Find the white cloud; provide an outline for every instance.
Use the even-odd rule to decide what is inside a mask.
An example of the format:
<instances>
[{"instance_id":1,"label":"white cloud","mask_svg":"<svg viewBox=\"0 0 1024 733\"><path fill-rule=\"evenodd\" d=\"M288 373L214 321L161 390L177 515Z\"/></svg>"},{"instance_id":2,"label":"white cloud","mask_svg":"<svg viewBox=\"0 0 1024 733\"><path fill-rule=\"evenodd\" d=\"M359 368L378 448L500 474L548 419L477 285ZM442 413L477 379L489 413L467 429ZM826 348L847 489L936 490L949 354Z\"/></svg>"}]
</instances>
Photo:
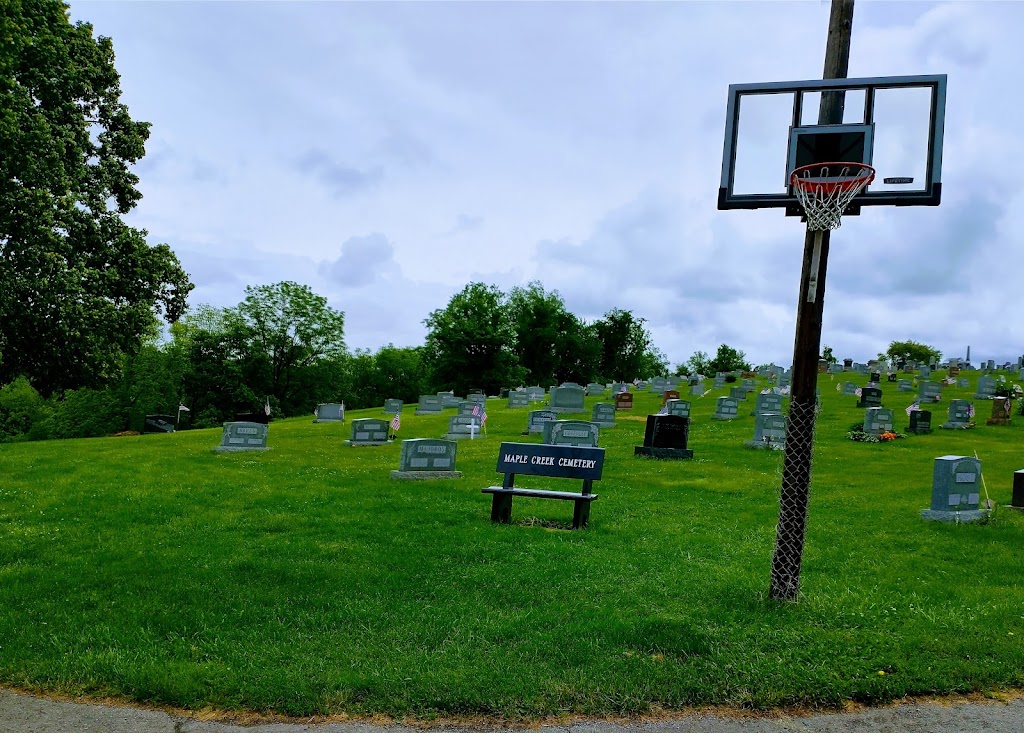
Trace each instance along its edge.
<instances>
[{"instance_id":1,"label":"white cloud","mask_svg":"<svg viewBox=\"0 0 1024 733\"><path fill-rule=\"evenodd\" d=\"M729 83L813 78L821 74L828 3L139 3L74 1L71 12L113 38L125 101L135 117L154 123L147 157L138 167L144 199L129 220L176 250L197 285L190 302L235 305L246 285L289 279L305 282L346 312L347 341L357 347L421 343L424 317L472 279L510 287L536 278L562 293L571 309L589 319L621 306L646 319L658 345L674 363L727 342L759 362L789 363L804 228L778 211L717 211L726 89ZM848 219L832 239L823 339L841 355L867 359L894 339L917 338L948 352L1010 358L1024 351L1024 321L1008 316L1015 288L1006 266L1024 253L1017 212L1024 201L1021 101L1015 93L1024 3L869 3L857 5L849 75L948 73L943 205L937 208L871 209Z\"/></svg>"}]
</instances>

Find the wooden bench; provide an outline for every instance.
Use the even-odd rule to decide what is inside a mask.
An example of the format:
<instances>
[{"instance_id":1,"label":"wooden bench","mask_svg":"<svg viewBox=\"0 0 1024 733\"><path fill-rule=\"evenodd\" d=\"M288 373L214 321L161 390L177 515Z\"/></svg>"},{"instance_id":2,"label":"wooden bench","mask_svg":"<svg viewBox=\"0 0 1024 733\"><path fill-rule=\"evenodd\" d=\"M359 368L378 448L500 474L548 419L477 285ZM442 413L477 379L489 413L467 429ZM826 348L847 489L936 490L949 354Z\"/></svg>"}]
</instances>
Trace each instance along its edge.
<instances>
[{"instance_id":1,"label":"wooden bench","mask_svg":"<svg viewBox=\"0 0 1024 733\"><path fill-rule=\"evenodd\" d=\"M492 494L491 522L507 523L511 521L512 502L515 496L574 502L573 529L587 528L591 503L599 497L592 492L593 481L601 479L605 449L590 447L525 443L501 443L496 471L504 474L502 486L493 486L482 489L482 493ZM557 491L514 487L516 474L582 479L581 492Z\"/></svg>"}]
</instances>

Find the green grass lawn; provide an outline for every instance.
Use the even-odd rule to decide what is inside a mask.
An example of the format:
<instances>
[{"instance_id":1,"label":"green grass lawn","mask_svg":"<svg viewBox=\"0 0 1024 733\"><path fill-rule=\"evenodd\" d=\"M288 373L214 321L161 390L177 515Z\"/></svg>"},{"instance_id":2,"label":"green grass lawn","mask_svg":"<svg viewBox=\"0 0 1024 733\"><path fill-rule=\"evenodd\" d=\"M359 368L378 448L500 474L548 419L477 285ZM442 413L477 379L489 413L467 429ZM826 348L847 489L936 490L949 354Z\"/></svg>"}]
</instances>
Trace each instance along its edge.
<instances>
[{"instance_id":1,"label":"green grass lawn","mask_svg":"<svg viewBox=\"0 0 1024 733\"><path fill-rule=\"evenodd\" d=\"M984 426L989 406L979 401L976 430L940 431L880 445L849 442L845 431L864 414L823 375L801 602L779 606L766 600L780 480L781 453L745 449L753 434L753 394L734 423L709 420L719 389L693 403L689 462L633 458L647 415L661 404L654 395L639 394L632 414L600 433L607 455L589 530L570 532L571 503L516 498L511 525L491 525L485 487L501 481L494 468L501 440L539 442L539 436L521 437L528 411L490 401L487 439L458 444L459 480L392 482L400 446L346 448L349 425L312 424L312 416L273 422L266 454L214 454L221 431L0 445L0 682L27 689L114 696L151 703L293 714L370 713L422 716L484 713L512 717L566 713L612 714L700 704L833 706L847 700L884 701L909 694L995 690L1024 684L1024 516L1001 508L985 526L924 522L917 513L929 505L933 458L978 453L994 503L1009 503L1013 471L1024 468L1024 417L1008 427ZM442 437L449 417L416 417L407 405L399 437ZM911 396L886 383L883 396L902 429ZM933 411L937 427L951 397L970 397L974 390L949 388ZM558 480L522 478L523 485L560 489ZM382 414L369 409L348 418Z\"/></svg>"}]
</instances>

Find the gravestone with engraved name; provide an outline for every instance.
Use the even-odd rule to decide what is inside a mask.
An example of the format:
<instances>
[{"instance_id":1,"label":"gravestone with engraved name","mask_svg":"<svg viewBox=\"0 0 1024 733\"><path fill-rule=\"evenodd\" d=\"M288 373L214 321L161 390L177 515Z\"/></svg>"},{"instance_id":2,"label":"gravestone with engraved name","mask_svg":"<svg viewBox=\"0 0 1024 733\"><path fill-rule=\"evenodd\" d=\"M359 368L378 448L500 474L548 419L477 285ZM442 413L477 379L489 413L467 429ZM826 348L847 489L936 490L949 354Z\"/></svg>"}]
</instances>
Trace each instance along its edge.
<instances>
[{"instance_id":1,"label":"gravestone with engraved name","mask_svg":"<svg viewBox=\"0 0 1024 733\"><path fill-rule=\"evenodd\" d=\"M662 403L663 405L670 400L678 400L680 397L679 392L673 389L671 390L665 390L662 394Z\"/></svg>"},{"instance_id":2,"label":"gravestone with engraved name","mask_svg":"<svg viewBox=\"0 0 1024 733\"><path fill-rule=\"evenodd\" d=\"M607 403L596 403L592 409L592 415L591 422L601 427L610 427L615 425L615 405Z\"/></svg>"},{"instance_id":3,"label":"gravestone with engraved name","mask_svg":"<svg viewBox=\"0 0 1024 733\"><path fill-rule=\"evenodd\" d=\"M507 407L512 408L524 408L529 406L530 401L527 392L523 391L511 391L508 396L508 400Z\"/></svg>"},{"instance_id":4,"label":"gravestone with engraved name","mask_svg":"<svg viewBox=\"0 0 1024 733\"><path fill-rule=\"evenodd\" d=\"M957 381L958 388L965 388L969 387L969 380L965 378L959 378Z\"/></svg>"},{"instance_id":5,"label":"gravestone with engraved name","mask_svg":"<svg viewBox=\"0 0 1024 733\"><path fill-rule=\"evenodd\" d=\"M635 446L633 455L662 459L689 459L693 457L693 451L688 448L689 418L675 415L648 415L646 425L643 446Z\"/></svg>"},{"instance_id":6,"label":"gravestone with engraved name","mask_svg":"<svg viewBox=\"0 0 1024 733\"><path fill-rule=\"evenodd\" d=\"M713 384L713 388L718 389L724 388L726 384L725 378L725 374L718 374L714 377Z\"/></svg>"},{"instance_id":7,"label":"gravestone with engraved name","mask_svg":"<svg viewBox=\"0 0 1024 733\"><path fill-rule=\"evenodd\" d=\"M584 400L585 394L583 387L573 386L555 387L551 392L549 403L549 409L561 413L585 412Z\"/></svg>"},{"instance_id":8,"label":"gravestone with engraved name","mask_svg":"<svg viewBox=\"0 0 1024 733\"><path fill-rule=\"evenodd\" d=\"M827 370L829 374L836 374L843 373L845 370L842 364L836 363L830 363Z\"/></svg>"},{"instance_id":9,"label":"gravestone with engraved name","mask_svg":"<svg viewBox=\"0 0 1024 733\"><path fill-rule=\"evenodd\" d=\"M270 450L267 446L268 426L260 423L235 421L223 423L222 444L214 448L214 452L263 451Z\"/></svg>"},{"instance_id":10,"label":"gravestone with engraved name","mask_svg":"<svg viewBox=\"0 0 1024 733\"><path fill-rule=\"evenodd\" d=\"M733 397L718 397L715 410L711 417L718 420L732 420L738 418L738 400Z\"/></svg>"},{"instance_id":11,"label":"gravestone with engraved name","mask_svg":"<svg viewBox=\"0 0 1024 733\"><path fill-rule=\"evenodd\" d=\"M690 418L690 413L691 405L689 401L678 399L674 399L672 400L668 400L665 404L665 414Z\"/></svg>"},{"instance_id":12,"label":"gravestone with engraved name","mask_svg":"<svg viewBox=\"0 0 1024 733\"><path fill-rule=\"evenodd\" d=\"M563 387L573 387L579 389L584 390L585 388L577 383L569 381L565 381L558 386Z\"/></svg>"},{"instance_id":13,"label":"gravestone with engraved name","mask_svg":"<svg viewBox=\"0 0 1024 733\"><path fill-rule=\"evenodd\" d=\"M899 379L897 383L897 392L913 392L913 386L911 380L905 379Z\"/></svg>"},{"instance_id":14,"label":"gravestone with engraved name","mask_svg":"<svg viewBox=\"0 0 1024 733\"><path fill-rule=\"evenodd\" d=\"M980 506L981 486L981 461L972 457L949 455L934 459L931 503L930 508L921 510L921 516L929 520L959 523L979 521L988 517L989 511Z\"/></svg>"},{"instance_id":15,"label":"gravestone with engraved name","mask_svg":"<svg viewBox=\"0 0 1024 733\"><path fill-rule=\"evenodd\" d=\"M456 453L457 445L456 441L424 438L402 440L399 469L390 471L391 479L410 479L421 480L430 479L461 478L463 474L456 469Z\"/></svg>"},{"instance_id":16,"label":"gravestone with engraved name","mask_svg":"<svg viewBox=\"0 0 1024 733\"><path fill-rule=\"evenodd\" d=\"M703 394L705 390L703 381L698 380L690 380L689 387L689 394L692 396L699 396Z\"/></svg>"},{"instance_id":17,"label":"gravestone with engraved name","mask_svg":"<svg viewBox=\"0 0 1024 733\"><path fill-rule=\"evenodd\" d=\"M613 394L618 394L630 391L630 385L627 383L612 383L611 390Z\"/></svg>"},{"instance_id":18,"label":"gravestone with engraved name","mask_svg":"<svg viewBox=\"0 0 1024 733\"><path fill-rule=\"evenodd\" d=\"M974 396L974 399L991 399L994 397L997 386L997 381L994 377L988 376L983 376L979 378L977 392Z\"/></svg>"},{"instance_id":19,"label":"gravestone with engraved name","mask_svg":"<svg viewBox=\"0 0 1024 733\"><path fill-rule=\"evenodd\" d=\"M894 418L892 410L882 407L866 408L863 424L863 432L870 435L879 436L885 432L894 432Z\"/></svg>"},{"instance_id":20,"label":"gravestone with engraved name","mask_svg":"<svg viewBox=\"0 0 1024 733\"><path fill-rule=\"evenodd\" d=\"M754 415L770 413L783 413L783 397L778 394L769 392L757 394L754 409L750 414Z\"/></svg>"},{"instance_id":21,"label":"gravestone with engraved name","mask_svg":"<svg viewBox=\"0 0 1024 733\"><path fill-rule=\"evenodd\" d=\"M654 393L659 394L669 388L668 383L668 379L664 377L653 377L649 383L649 390Z\"/></svg>"},{"instance_id":22,"label":"gravestone with engraved name","mask_svg":"<svg viewBox=\"0 0 1024 733\"><path fill-rule=\"evenodd\" d=\"M462 414L449 417L448 433L444 437L449 440L472 439L478 439L483 437L482 430L481 417L470 414Z\"/></svg>"},{"instance_id":23,"label":"gravestone with engraved name","mask_svg":"<svg viewBox=\"0 0 1024 733\"><path fill-rule=\"evenodd\" d=\"M339 403L326 403L317 405L316 417L312 423L341 423L345 422L345 417L343 405Z\"/></svg>"},{"instance_id":24,"label":"gravestone with engraved name","mask_svg":"<svg viewBox=\"0 0 1024 733\"><path fill-rule=\"evenodd\" d=\"M645 381L638 381L635 385L638 391L642 391L647 389L649 384Z\"/></svg>"},{"instance_id":25,"label":"gravestone with engraved name","mask_svg":"<svg viewBox=\"0 0 1024 733\"><path fill-rule=\"evenodd\" d=\"M748 448L780 450L785 449L786 431L786 417L780 413L757 413L755 417L755 429L753 439L745 444Z\"/></svg>"},{"instance_id":26,"label":"gravestone with engraved name","mask_svg":"<svg viewBox=\"0 0 1024 733\"><path fill-rule=\"evenodd\" d=\"M420 395L418 399L417 407L415 411L415 415L432 415L441 414L443 411L442 398L436 395Z\"/></svg>"},{"instance_id":27,"label":"gravestone with engraved name","mask_svg":"<svg viewBox=\"0 0 1024 733\"><path fill-rule=\"evenodd\" d=\"M931 423L932 413L927 410L912 410L909 416L909 421L908 432L914 434L927 434L932 432Z\"/></svg>"},{"instance_id":28,"label":"gravestone with engraved name","mask_svg":"<svg viewBox=\"0 0 1024 733\"><path fill-rule=\"evenodd\" d=\"M351 427L351 438L343 442L354 447L367 446L376 446L388 444L389 425L389 421L376 418L360 418L352 420Z\"/></svg>"},{"instance_id":29,"label":"gravestone with engraved name","mask_svg":"<svg viewBox=\"0 0 1024 733\"><path fill-rule=\"evenodd\" d=\"M546 394L543 388L539 386L531 386L524 389L530 402L540 402L544 401Z\"/></svg>"},{"instance_id":30,"label":"gravestone with engraved name","mask_svg":"<svg viewBox=\"0 0 1024 733\"><path fill-rule=\"evenodd\" d=\"M524 435L533 434L542 434L544 423L558 419L558 413L550 410L535 410L529 412L527 429L523 433Z\"/></svg>"},{"instance_id":31,"label":"gravestone with engraved name","mask_svg":"<svg viewBox=\"0 0 1024 733\"><path fill-rule=\"evenodd\" d=\"M463 402L458 406L456 415L460 416L473 415L478 403L471 402L467 400ZM484 409L483 405L481 405L480 410Z\"/></svg>"},{"instance_id":32,"label":"gravestone with engraved name","mask_svg":"<svg viewBox=\"0 0 1024 733\"><path fill-rule=\"evenodd\" d=\"M941 400L942 385L938 382L932 381L920 381L918 387L918 398L921 403L934 403Z\"/></svg>"},{"instance_id":33,"label":"gravestone with engraved name","mask_svg":"<svg viewBox=\"0 0 1024 733\"><path fill-rule=\"evenodd\" d=\"M919 373L920 378L925 379L929 379L931 375L931 366L922 365L920 368Z\"/></svg>"},{"instance_id":34,"label":"gravestone with engraved name","mask_svg":"<svg viewBox=\"0 0 1024 733\"><path fill-rule=\"evenodd\" d=\"M605 386L601 384L595 383L589 383L586 387L585 392L586 396L603 396L605 392Z\"/></svg>"},{"instance_id":35,"label":"gravestone with engraved name","mask_svg":"<svg viewBox=\"0 0 1024 733\"><path fill-rule=\"evenodd\" d=\"M401 412L404 405L403 400L397 399L386 399L384 405L384 413L393 415Z\"/></svg>"},{"instance_id":36,"label":"gravestone with engraved name","mask_svg":"<svg viewBox=\"0 0 1024 733\"><path fill-rule=\"evenodd\" d=\"M440 403L443 409L459 408L465 401L460 397L449 392L444 393L438 393L438 398L440 399Z\"/></svg>"},{"instance_id":37,"label":"gravestone with engraved name","mask_svg":"<svg viewBox=\"0 0 1024 733\"><path fill-rule=\"evenodd\" d=\"M479 403L482 405L486 403L486 395L482 393L476 392L478 393L472 393L467 395L466 402L473 403Z\"/></svg>"},{"instance_id":38,"label":"gravestone with engraved name","mask_svg":"<svg viewBox=\"0 0 1024 733\"><path fill-rule=\"evenodd\" d=\"M992 399L991 417L986 421L986 425L1007 425L1011 424L1012 405L1012 399L1009 397L1001 397L997 396Z\"/></svg>"},{"instance_id":39,"label":"gravestone with engraved name","mask_svg":"<svg viewBox=\"0 0 1024 733\"><path fill-rule=\"evenodd\" d=\"M856 396L856 392L859 387L854 383L849 381L845 381L843 385L841 393L844 396Z\"/></svg>"},{"instance_id":40,"label":"gravestone with engraved name","mask_svg":"<svg viewBox=\"0 0 1024 733\"><path fill-rule=\"evenodd\" d=\"M972 406L969 401L960 399L955 399L950 401L947 421L940 426L945 429L963 429L971 426L972 420Z\"/></svg>"},{"instance_id":41,"label":"gravestone with engraved name","mask_svg":"<svg viewBox=\"0 0 1024 733\"><path fill-rule=\"evenodd\" d=\"M876 387L864 387L861 391L861 396L856 407L863 408L878 407L882 406L882 390Z\"/></svg>"},{"instance_id":42,"label":"gravestone with engraved name","mask_svg":"<svg viewBox=\"0 0 1024 733\"><path fill-rule=\"evenodd\" d=\"M615 410L631 410L633 406L633 393L623 392L625 393L619 393L615 395Z\"/></svg>"},{"instance_id":43,"label":"gravestone with engraved name","mask_svg":"<svg viewBox=\"0 0 1024 733\"><path fill-rule=\"evenodd\" d=\"M791 373L787 371L785 372L781 372L778 374L777 385L780 388L789 387L791 384Z\"/></svg>"},{"instance_id":44,"label":"gravestone with engraved name","mask_svg":"<svg viewBox=\"0 0 1024 733\"><path fill-rule=\"evenodd\" d=\"M599 427L595 424L587 421L575 420L556 420L544 423L543 427L542 438L543 443L553 445L571 445L591 447L597 447L599 440Z\"/></svg>"},{"instance_id":45,"label":"gravestone with engraved name","mask_svg":"<svg viewBox=\"0 0 1024 733\"><path fill-rule=\"evenodd\" d=\"M730 387L730 398L739 401L746 400L747 390L744 386L740 386L736 387Z\"/></svg>"}]
</instances>

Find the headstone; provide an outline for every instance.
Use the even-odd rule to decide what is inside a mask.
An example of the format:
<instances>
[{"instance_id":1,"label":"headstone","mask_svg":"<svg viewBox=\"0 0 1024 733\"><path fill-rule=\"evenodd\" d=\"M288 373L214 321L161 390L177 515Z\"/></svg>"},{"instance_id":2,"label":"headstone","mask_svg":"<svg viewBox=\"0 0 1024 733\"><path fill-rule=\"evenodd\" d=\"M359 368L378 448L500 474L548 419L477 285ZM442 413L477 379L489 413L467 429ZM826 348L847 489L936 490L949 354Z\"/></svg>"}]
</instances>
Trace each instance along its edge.
<instances>
[{"instance_id":1,"label":"headstone","mask_svg":"<svg viewBox=\"0 0 1024 733\"><path fill-rule=\"evenodd\" d=\"M473 415L474 411L479 403L467 401L461 402L457 409L457 415L462 416ZM479 408L483 410L483 407Z\"/></svg>"},{"instance_id":2,"label":"headstone","mask_svg":"<svg viewBox=\"0 0 1024 733\"><path fill-rule=\"evenodd\" d=\"M548 410L536 410L529 412L527 430L522 434L543 434L543 426L545 422L558 420L558 413Z\"/></svg>"},{"instance_id":3,"label":"headstone","mask_svg":"<svg viewBox=\"0 0 1024 733\"><path fill-rule=\"evenodd\" d=\"M174 433L176 417L168 415L146 415L142 432L143 434L166 433Z\"/></svg>"},{"instance_id":4,"label":"headstone","mask_svg":"<svg viewBox=\"0 0 1024 733\"><path fill-rule=\"evenodd\" d=\"M666 401L665 408L665 414L690 418L690 413L691 405L689 401L678 399Z\"/></svg>"},{"instance_id":5,"label":"headstone","mask_svg":"<svg viewBox=\"0 0 1024 733\"><path fill-rule=\"evenodd\" d=\"M480 392L475 392L467 395L466 402L475 403L486 404L486 395Z\"/></svg>"},{"instance_id":6,"label":"headstone","mask_svg":"<svg viewBox=\"0 0 1024 733\"><path fill-rule=\"evenodd\" d=\"M440 404L443 409L458 408L466 401L450 392L446 393L439 393L438 397L440 400Z\"/></svg>"},{"instance_id":7,"label":"headstone","mask_svg":"<svg viewBox=\"0 0 1024 733\"><path fill-rule=\"evenodd\" d=\"M755 432L752 440L745 444L749 448L780 450L785 449L786 431L786 417L780 413L758 413L755 417Z\"/></svg>"},{"instance_id":8,"label":"headstone","mask_svg":"<svg viewBox=\"0 0 1024 733\"><path fill-rule=\"evenodd\" d=\"M909 416L910 418L908 432L914 434L927 434L932 432L931 423L932 413L927 410L912 410Z\"/></svg>"},{"instance_id":9,"label":"headstone","mask_svg":"<svg viewBox=\"0 0 1024 733\"><path fill-rule=\"evenodd\" d=\"M338 403L317 404L316 417L312 423L341 423L345 422L344 408L342 404Z\"/></svg>"},{"instance_id":10,"label":"headstone","mask_svg":"<svg viewBox=\"0 0 1024 733\"><path fill-rule=\"evenodd\" d=\"M611 389L612 393L616 395L625 392L629 392L631 386L627 383L613 383Z\"/></svg>"},{"instance_id":11,"label":"headstone","mask_svg":"<svg viewBox=\"0 0 1024 733\"><path fill-rule=\"evenodd\" d=\"M779 372L778 377L777 386L780 388L789 387L791 384L791 373L787 371L788 372Z\"/></svg>"},{"instance_id":12,"label":"headstone","mask_svg":"<svg viewBox=\"0 0 1024 733\"><path fill-rule=\"evenodd\" d=\"M919 376L923 379L929 379L931 375L931 366L921 365L919 372Z\"/></svg>"},{"instance_id":13,"label":"headstone","mask_svg":"<svg viewBox=\"0 0 1024 733\"><path fill-rule=\"evenodd\" d=\"M393 470L390 475L392 479L426 479L461 478L463 474L456 470L456 453L457 445L456 441L424 438L402 440L399 471Z\"/></svg>"},{"instance_id":14,"label":"headstone","mask_svg":"<svg viewBox=\"0 0 1024 733\"><path fill-rule=\"evenodd\" d=\"M848 381L844 382L841 394L844 396L856 396L856 392L858 387L855 383Z\"/></svg>"},{"instance_id":15,"label":"headstone","mask_svg":"<svg viewBox=\"0 0 1024 733\"><path fill-rule=\"evenodd\" d=\"M883 407L866 408L863 424L863 432L870 435L879 436L883 433L895 431L893 425L894 421L892 411Z\"/></svg>"},{"instance_id":16,"label":"headstone","mask_svg":"<svg viewBox=\"0 0 1024 733\"><path fill-rule=\"evenodd\" d=\"M717 389L724 388L726 383L724 374L719 374L714 377L713 384L713 388Z\"/></svg>"},{"instance_id":17,"label":"headstone","mask_svg":"<svg viewBox=\"0 0 1024 733\"><path fill-rule=\"evenodd\" d=\"M997 385L997 380L993 377L985 375L979 378L977 392L974 396L974 399L993 399Z\"/></svg>"},{"instance_id":18,"label":"headstone","mask_svg":"<svg viewBox=\"0 0 1024 733\"><path fill-rule=\"evenodd\" d=\"M1011 425L1012 403L1012 398L1008 397L993 397L992 404L991 417L986 421L986 425Z\"/></svg>"},{"instance_id":19,"label":"headstone","mask_svg":"<svg viewBox=\"0 0 1024 733\"><path fill-rule=\"evenodd\" d=\"M530 402L528 393L524 391L511 391L508 396L507 408L523 408L528 407Z\"/></svg>"},{"instance_id":20,"label":"headstone","mask_svg":"<svg viewBox=\"0 0 1024 733\"><path fill-rule=\"evenodd\" d=\"M403 400L395 399L386 399L384 405L384 413L393 415L401 412L404 405Z\"/></svg>"},{"instance_id":21,"label":"headstone","mask_svg":"<svg viewBox=\"0 0 1024 733\"><path fill-rule=\"evenodd\" d=\"M948 376L955 377L959 376L960 372L960 367L955 365L949 367L948 372Z\"/></svg>"},{"instance_id":22,"label":"headstone","mask_svg":"<svg viewBox=\"0 0 1024 733\"><path fill-rule=\"evenodd\" d=\"M959 378L957 381L958 388L965 388L969 387L969 381L965 378Z\"/></svg>"},{"instance_id":23,"label":"headstone","mask_svg":"<svg viewBox=\"0 0 1024 733\"><path fill-rule=\"evenodd\" d=\"M572 387L583 390L585 388L574 382L568 381L560 384L559 387Z\"/></svg>"},{"instance_id":24,"label":"headstone","mask_svg":"<svg viewBox=\"0 0 1024 733\"><path fill-rule=\"evenodd\" d=\"M754 410L749 414L753 415L773 413L783 413L783 396L773 393L762 393L757 395Z\"/></svg>"},{"instance_id":25,"label":"headstone","mask_svg":"<svg viewBox=\"0 0 1024 733\"><path fill-rule=\"evenodd\" d=\"M737 400L746 400L747 390L744 386L730 388L730 398Z\"/></svg>"},{"instance_id":26,"label":"headstone","mask_svg":"<svg viewBox=\"0 0 1024 733\"><path fill-rule=\"evenodd\" d=\"M586 396L603 396L605 391L604 385L596 383L590 383L586 386L586 390L585 392Z\"/></svg>"},{"instance_id":27,"label":"headstone","mask_svg":"<svg viewBox=\"0 0 1024 733\"><path fill-rule=\"evenodd\" d=\"M921 403L933 403L941 401L941 395L942 387L939 382L931 381L921 381L918 385L918 398Z\"/></svg>"},{"instance_id":28,"label":"headstone","mask_svg":"<svg viewBox=\"0 0 1024 733\"><path fill-rule=\"evenodd\" d=\"M887 376L887 381L891 383L898 382L898 375L895 373L889 373ZM904 391L910 391L909 389ZM909 381L907 380L901 380L904 381Z\"/></svg>"},{"instance_id":29,"label":"headstone","mask_svg":"<svg viewBox=\"0 0 1024 733\"><path fill-rule=\"evenodd\" d=\"M659 394L668 388L668 380L663 377L656 377L651 379L649 385L649 390L654 393Z\"/></svg>"},{"instance_id":30,"label":"headstone","mask_svg":"<svg viewBox=\"0 0 1024 733\"><path fill-rule=\"evenodd\" d=\"M988 360L987 363L987 368L990 372L995 370L995 364L994 360Z\"/></svg>"},{"instance_id":31,"label":"headstone","mask_svg":"<svg viewBox=\"0 0 1024 733\"><path fill-rule=\"evenodd\" d=\"M680 396L678 390L665 390L662 394L663 399L662 404L666 404L670 400L678 400Z\"/></svg>"},{"instance_id":32,"label":"headstone","mask_svg":"<svg viewBox=\"0 0 1024 733\"><path fill-rule=\"evenodd\" d=\"M1019 470L1014 472L1013 479L1011 504L1007 507L1019 510L1024 510L1024 470Z\"/></svg>"},{"instance_id":33,"label":"headstone","mask_svg":"<svg viewBox=\"0 0 1024 733\"><path fill-rule=\"evenodd\" d=\"M844 366L837 363L831 363L828 368L828 373L833 374L837 374L845 372Z\"/></svg>"},{"instance_id":34,"label":"headstone","mask_svg":"<svg viewBox=\"0 0 1024 733\"><path fill-rule=\"evenodd\" d=\"M546 393L540 386L532 386L526 388L525 392L527 393L530 402L540 402L544 400Z\"/></svg>"},{"instance_id":35,"label":"headstone","mask_svg":"<svg viewBox=\"0 0 1024 733\"><path fill-rule=\"evenodd\" d=\"M388 437L390 425L388 421L376 418L359 418L351 421L351 438L343 442L348 445L355 447L384 445L389 443Z\"/></svg>"},{"instance_id":36,"label":"headstone","mask_svg":"<svg viewBox=\"0 0 1024 733\"><path fill-rule=\"evenodd\" d=\"M882 390L874 387L864 387L861 391L861 397L856 406L862 408L878 407L882 406Z\"/></svg>"},{"instance_id":37,"label":"headstone","mask_svg":"<svg viewBox=\"0 0 1024 733\"><path fill-rule=\"evenodd\" d=\"M933 470L933 482L930 508L921 511L921 516L929 520L962 523L978 521L987 518L990 513L985 509L980 508L980 497L981 461L972 457L946 455L935 459Z\"/></svg>"},{"instance_id":38,"label":"headstone","mask_svg":"<svg viewBox=\"0 0 1024 733\"><path fill-rule=\"evenodd\" d=\"M950 401L948 412L948 419L941 427L945 429L961 429L970 427L972 420L972 404L966 400L955 399Z\"/></svg>"},{"instance_id":39,"label":"headstone","mask_svg":"<svg viewBox=\"0 0 1024 733\"><path fill-rule=\"evenodd\" d=\"M646 381L638 381L635 385L638 391L642 391L647 389L648 385Z\"/></svg>"},{"instance_id":40,"label":"headstone","mask_svg":"<svg viewBox=\"0 0 1024 733\"><path fill-rule=\"evenodd\" d=\"M615 405L607 403L596 403L592 409L592 417L591 421L601 427L610 427L615 425Z\"/></svg>"},{"instance_id":41,"label":"headstone","mask_svg":"<svg viewBox=\"0 0 1024 733\"><path fill-rule=\"evenodd\" d=\"M849 358L845 358L843 361L844 371L853 371L853 359Z\"/></svg>"},{"instance_id":42,"label":"headstone","mask_svg":"<svg viewBox=\"0 0 1024 733\"><path fill-rule=\"evenodd\" d=\"M643 446L635 446L633 455L664 459L688 459L693 457L693 451L687 448L689 428L689 418L673 415L648 415L646 425Z\"/></svg>"},{"instance_id":43,"label":"headstone","mask_svg":"<svg viewBox=\"0 0 1024 733\"><path fill-rule=\"evenodd\" d=\"M549 405L549 409L560 413L573 412L585 412L584 399L585 393L583 388L578 386L564 386L553 389L550 395Z\"/></svg>"},{"instance_id":44,"label":"headstone","mask_svg":"<svg viewBox=\"0 0 1024 733\"><path fill-rule=\"evenodd\" d=\"M267 446L268 426L260 423L235 421L223 423L222 444L212 449L216 452L259 451L269 450Z\"/></svg>"},{"instance_id":45,"label":"headstone","mask_svg":"<svg viewBox=\"0 0 1024 733\"><path fill-rule=\"evenodd\" d=\"M633 406L633 395L630 393L619 393L615 395L615 410L631 410Z\"/></svg>"},{"instance_id":46,"label":"headstone","mask_svg":"<svg viewBox=\"0 0 1024 733\"><path fill-rule=\"evenodd\" d=\"M434 395L420 395L418 399L417 408L414 415L421 415L440 414L443 412L442 397Z\"/></svg>"},{"instance_id":47,"label":"headstone","mask_svg":"<svg viewBox=\"0 0 1024 733\"><path fill-rule=\"evenodd\" d=\"M542 439L545 444L556 445L572 445L590 447L597 447L599 439L599 427L591 422L576 420L556 420L544 423L543 428Z\"/></svg>"},{"instance_id":48,"label":"headstone","mask_svg":"<svg viewBox=\"0 0 1024 733\"><path fill-rule=\"evenodd\" d=\"M869 374L869 382L879 383L881 380L881 376L880 372L874 371Z\"/></svg>"},{"instance_id":49,"label":"headstone","mask_svg":"<svg viewBox=\"0 0 1024 733\"><path fill-rule=\"evenodd\" d=\"M718 397L716 404L716 408L711 417L718 420L732 420L737 418L738 414L738 400L733 397Z\"/></svg>"},{"instance_id":50,"label":"headstone","mask_svg":"<svg viewBox=\"0 0 1024 733\"><path fill-rule=\"evenodd\" d=\"M482 430L481 418L477 416L469 414L462 414L449 417L448 433L444 437L449 440L472 439L479 439L483 437Z\"/></svg>"}]
</instances>

